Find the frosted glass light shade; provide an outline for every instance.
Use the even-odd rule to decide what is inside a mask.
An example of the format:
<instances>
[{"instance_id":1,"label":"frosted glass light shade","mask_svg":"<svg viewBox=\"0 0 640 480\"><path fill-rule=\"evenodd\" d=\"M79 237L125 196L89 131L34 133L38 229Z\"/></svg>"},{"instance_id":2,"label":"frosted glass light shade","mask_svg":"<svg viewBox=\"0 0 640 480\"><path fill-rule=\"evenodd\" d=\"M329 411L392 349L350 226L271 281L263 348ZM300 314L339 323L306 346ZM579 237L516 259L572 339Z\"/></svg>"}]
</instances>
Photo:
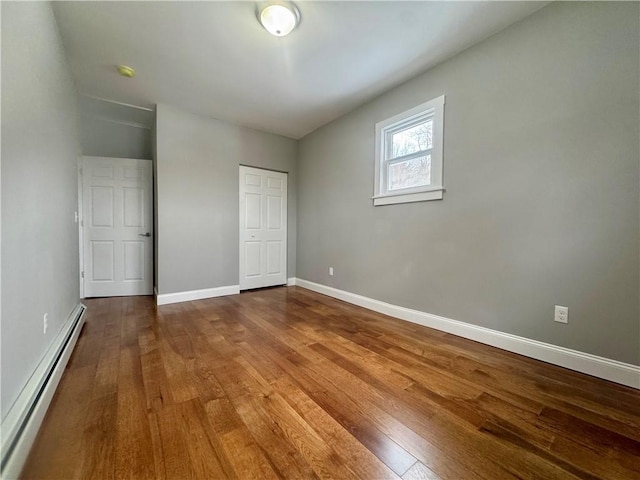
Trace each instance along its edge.
<instances>
[{"instance_id":1,"label":"frosted glass light shade","mask_svg":"<svg viewBox=\"0 0 640 480\"><path fill-rule=\"evenodd\" d=\"M296 27L299 18L298 13L294 11L295 7L290 7L279 4L273 4L266 7L261 11L259 16L260 22L267 31L273 35L278 36L286 36Z\"/></svg>"}]
</instances>

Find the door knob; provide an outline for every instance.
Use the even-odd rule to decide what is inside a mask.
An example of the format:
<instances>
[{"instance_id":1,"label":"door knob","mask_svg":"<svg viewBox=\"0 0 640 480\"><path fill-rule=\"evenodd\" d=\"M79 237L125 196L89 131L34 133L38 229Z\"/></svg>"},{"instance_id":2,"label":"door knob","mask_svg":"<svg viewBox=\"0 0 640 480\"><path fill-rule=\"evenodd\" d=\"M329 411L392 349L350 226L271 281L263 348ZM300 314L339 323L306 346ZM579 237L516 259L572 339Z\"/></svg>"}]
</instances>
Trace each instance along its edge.
<instances>
[{"instance_id":1,"label":"door knob","mask_svg":"<svg viewBox=\"0 0 640 480\"><path fill-rule=\"evenodd\" d=\"M149 237L151 236L150 232L145 232L147 233L140 234L137 236Z\"/></svg>"}]
</instances>

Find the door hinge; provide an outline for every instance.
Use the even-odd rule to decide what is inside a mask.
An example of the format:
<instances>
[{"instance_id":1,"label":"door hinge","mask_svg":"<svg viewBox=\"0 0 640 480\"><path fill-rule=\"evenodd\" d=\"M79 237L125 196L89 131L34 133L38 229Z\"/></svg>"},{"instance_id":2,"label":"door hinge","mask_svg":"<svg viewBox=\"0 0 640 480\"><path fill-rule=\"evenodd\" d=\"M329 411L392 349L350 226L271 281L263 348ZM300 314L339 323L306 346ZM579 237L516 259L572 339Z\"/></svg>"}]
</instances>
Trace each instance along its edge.
<instances>
[{"instance_id":1,"label":"door hinge","mask_svg":"<svg viewBox=\"0 0 640 480\"><path fill-rule=\"evenodd\" d=\"M82 271L81 274L81 278L84 278L84 271Z\"/></svg>"}]
</instances>

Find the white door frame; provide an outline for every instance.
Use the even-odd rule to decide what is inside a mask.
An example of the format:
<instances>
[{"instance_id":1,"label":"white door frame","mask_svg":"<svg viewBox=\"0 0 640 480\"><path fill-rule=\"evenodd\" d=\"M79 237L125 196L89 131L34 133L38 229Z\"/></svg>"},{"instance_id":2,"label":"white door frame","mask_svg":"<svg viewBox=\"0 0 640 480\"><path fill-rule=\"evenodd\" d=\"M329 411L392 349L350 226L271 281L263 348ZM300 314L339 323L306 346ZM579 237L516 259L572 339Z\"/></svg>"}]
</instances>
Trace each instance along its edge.
<instances>
[{"instance_id":1,"label":"white door frame","mask_svg":"<svg viewBox=\"0 0 640 480\"><path fill-rule=\"evenodd\" d=\"M75 220L78 227L79 249L79 270L78 274L80 290L80 299L84 299L84 280L83 276L84 268L84 240L83 223L82 219L84 218L83 213L83 181L82 162L83 156L78 156L77 161L78 183L78 209L75 215Z\"/></svg>"}]
</instances>

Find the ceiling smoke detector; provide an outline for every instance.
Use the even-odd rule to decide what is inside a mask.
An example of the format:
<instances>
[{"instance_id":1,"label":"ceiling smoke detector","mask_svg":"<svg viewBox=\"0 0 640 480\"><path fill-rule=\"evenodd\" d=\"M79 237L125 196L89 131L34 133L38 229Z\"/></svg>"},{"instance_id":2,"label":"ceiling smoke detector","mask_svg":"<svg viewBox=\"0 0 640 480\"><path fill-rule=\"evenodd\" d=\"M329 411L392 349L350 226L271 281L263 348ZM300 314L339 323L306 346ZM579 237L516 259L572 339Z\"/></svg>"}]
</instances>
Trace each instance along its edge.
<instances>
[{"instance_id":1,"label":"ceiling smoke detector","mask_svg":"<svg viewBox=\"0 0 640 480\"><path fill-rule=\"evenodd\" d=\"M129 78L134 78L136 74L135 70L131 67L123 65L119 65L118 67L117 65L117 70L120 75Z\"/></svg>"}]
</instances>

